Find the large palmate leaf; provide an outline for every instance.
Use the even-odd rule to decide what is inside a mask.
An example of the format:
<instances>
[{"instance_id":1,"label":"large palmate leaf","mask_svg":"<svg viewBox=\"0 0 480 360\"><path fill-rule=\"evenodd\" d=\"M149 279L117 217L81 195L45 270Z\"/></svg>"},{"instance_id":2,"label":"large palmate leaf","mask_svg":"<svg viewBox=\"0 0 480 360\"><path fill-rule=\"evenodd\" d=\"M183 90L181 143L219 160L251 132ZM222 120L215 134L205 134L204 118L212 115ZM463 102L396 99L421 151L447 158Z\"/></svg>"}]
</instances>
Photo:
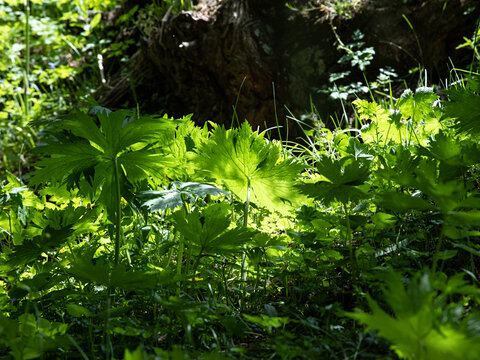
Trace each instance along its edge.
<instances>
[{"instance_id":1,"label":"large palmate leaf","mask_svg":"<svg viewBox=\"0 0 480 360\"><path fill-rule=\"evenodd\" d=\"M14 247L14 251L8 256L8 264L11 266L17 266L24 265L40 257L42 253L58 248L73 234L73 229L72 225L68 225L58 229L51 228L49 225L43 230L41 236L36 237L34 240L24 240L22 244Z\"/></svg>"},{"instance_id":2,"label":"large palmate leaf","mask_svg":"<svg viewBox=\"0 0 480 360\"><path fill-rule=\"evenodd\" d=\"M426 148L421 147L418 152L420 155L424 155L439 161L439 180L446 181L460 178L464 174L468 167L480 163L480 148L476 141L468 141L468 139L461 140L458 136L453 136L440 131L433 140L431 140Z\"/></svg>"},{"instance_id":3,"label":"large palmate leaf","mask_svg":"<svg viewBox=\"0 0 480 360\"><path fill-rule=\"evenodd\" d=\"M426 200L419 197L414 196L396 191L383 191L376 194L375 203L379 206L384 209L388 209L402 213L414 210L431 210L436 208Z\"/></svg>"},{"instance_id":4,"label":"large palmate leaf","mask_svg":"<svg viewBox=\"0 0 480 360\"><path fill-rule=\"evenodd\" d=\"M94 262L86 256L80 256L73 262L67 272L80 280L89 283L93 283L107 287L113 287L122 289L127 291L147 289L153 289L157 287L161 284L167 284L174 280L171 273L167 271L159 272L127 269L122 263L112 269L110 264L104 259L95 259Z\"/></svg>"},{"instance_id":5,"label":"large palmate leaf","mask_svg":"<svg viewBox=\"0 0 480 360\"><path fill-rule=\"evenodd\" d=\"M184 237L187 243L191 247L195 254L206 254L218 253L222 254L231 253L240 250L242 245L246 243L252 236L252 231L246 228L240 228L228 229L231 222L231 216L229 212L229 205L224 203L213 204L201 211L196 208L190 213L186 214L182 211L178 211L172 215L177 229Z\"/></svg>"},{"instance_id":6,"label":"large palmate leaf","mask_svg":"<svg viewBox=\"0 0 480 360\"><path fill-rule=\"evenodd\" d=\"M396 105L402 114L402 118L406 119L411 118L417 123L430 117L438 108L433 107L433 103L438 99L438 95L434 93L432 88L426 87L418 87L414 94L410 89L405 90L401 97L397 101Z\"/></svg>"},{"instance_id":7,"label":"large palmate leaf","mask_svg":"<svg viewBox=\"0 0 480 360\"><path fill-rule=\"evenodd\" d=\"M462 166L471 166L480 163L480 146L476 140L472 141L448 134L444 132L440 132L429 142L428 147L419 149L419 154L434 158L448 165L461 167Z\"/></svg>"},{"instance_id":8,"label":"large palmate leaf","mask_svg":"<svg viewBox=\"0 0 480 360\"><path fill-rule=\"evenodd\" d=\"M174 134L165 133L166 138L164 142L168 144L168 153L172 155L176 160L180 168L185 170L185 174L181 181L188 181L190 177L195 171L195 167L190 161L195 152L194 152L201 142L207 139L209 132L207 126L201 128L195 125L193 121L188 120L179 125ZM173 142L170 141L174 138Z\"/></svg>"},{"instance_id":9,"label":"large palmate leaf","mask_svg":"<svg viewBox=\"0 0 480 360\"><path fill-rule=\"evenodd\" d=\"M240 128L227 130L222 127L216 127L209 139L200 145L197 154L196 161L200 174L212 179L228 188L243 201L247 201L249 189L251 188L250 201L273 210L282 211L287 211L300 203L302 199L293 187L295 181L304 167L291 159L282 158L280 144L264 139L263 135L253 131L246 121Z\"/></svg>"},{"instance_id":10,"label":"large palmate leaf","mask_svg":"<svg viewBox=\"0 0 480 360\"><path fill-rule=\"evenodd\" d=\"M56 183L66 183L69 188L76 186L82 188L90 184L93 189L92 193L101 188L100 201L107 206L107 210L111 209L115 192L114 183L114 167L116 163L121 173L121 177L134 183L147 179L160 183L166 168L173 169L175 164L174 159L163 151L158 142L164 132L175 128L176 123L164 118L136 117L130 111L120 111L112 112L103 108L96 108L96 115L101 127L96 126L93 117L81 112L70 115L54 124L61 130L57 135L57 139L44 146L38 147L35 151L51 156L36 163L38 168L31 180L32 186L49 182ZM64 130L70 131L74 136L64 136Z\"/></svg>"},{"instance_id":11,"label":"large palmate leaf","mask_svg":"<svg viewBox=\"0 0 480 360\"><path fill-rule=\"evenodd\" d=\"M445 91L448 96L449 100L444 103L445 114L447 118L454 119L454 128L459 132L465 133L472 132L476 134L480 133L480 93L476 79L470 79L465 87L461 87L459 86L451 88Z\"/></svg>"},{"instance_id":12,"label":"large palmate leaf","mask_svg":"<svg viewBox=\"0 0 480 360\"><path fill-rule=\"evenodd\" d=\"M393 311L395 316L392 316L381 308L371 297L367 296L372 313L352 313L346 314L366 325L368 330L376 330L379 336L388 339L392 344L392 348L401 359L427 359L448 360L459 359L472 360L477 359L480 352L478 321L473 317L467 317L461 321L456 321L455 316L442 309L453 308L452 304L446 305L446 299L453 294L479 292L476 288L470 286L459 276L454 276L447 280L436 279L436 284L432 284L431 278L426 274L417 274L406 288L399 273L391 272L385 277L386 285L383 291L384 298ZM462 310L456 305L457 313ZM442 291L439 295L438 289Z\"/></svg>"},{"instance_id":13,"label":"large palmate leaf","mask_svg":"<svg viewBox=\"0 0 480 360\"><path fill-rule=\"evenodd\" d=\"M320 175L324 177L327 181L319 181L315 183L310 183L302 184L297 186L302 193L321 201L327 205L334 201L340 202L344 204L348 203L349 201L354 202L368 197L368 194L363 191L359 186L364 184L368 180L370 172L369 161L361 160L348 157L337 160L331 159L327 157L322 157L317 163L317 169Z\"/></svg>"}]
</instances>

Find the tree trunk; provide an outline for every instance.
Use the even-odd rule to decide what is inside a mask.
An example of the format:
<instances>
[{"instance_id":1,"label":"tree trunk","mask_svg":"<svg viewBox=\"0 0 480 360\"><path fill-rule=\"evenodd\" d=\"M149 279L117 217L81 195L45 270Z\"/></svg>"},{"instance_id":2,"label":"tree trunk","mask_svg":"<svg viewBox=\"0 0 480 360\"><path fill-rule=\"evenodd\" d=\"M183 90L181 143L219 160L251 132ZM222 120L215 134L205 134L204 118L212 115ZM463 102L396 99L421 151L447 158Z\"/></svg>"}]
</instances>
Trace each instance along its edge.
<instances>
[{"instance_id":1,"label":"tree trunk","mask_svg":"<svg viewBox=\"0 0 480 360\"><path fill-rule=\"evenodd\" d=\"M228 126L246 118L254 128L267 128L278 124L285 127L287 115L291 114L299 118L301 114L310 112L311 99L325 121L337 104L332 105L327 93L318 90L330 85L329 74L351 68L350 64L342 65L337 62L346 52L338 48L339 40L347 44L356 29L360 29L365 35L366 46L373 46L376 52L373 63L366 68L365 75L360 70L347 79L352 82L376 79L380 67L391 66L400 75L407 75L414 67L423 67L436 81L445 79L449 58L457 66L465 66L471 59L471 52L454 50L466 38L473 34L480 9L475 0L460 0L454 1L436 0L420 1L378 0L362 1L349 18L328 16L328 8L319 6L308 11L297 11L287 8L283 0L201 0L195 10L176 14L169 12L155 24L139 51L130 60L126 72L117 71L95 95L102 105L113 108L140 104L143 111L149 112L166 111L169 115L176 116L192 113L199 124L209 120Z\"/></svg>"}]
</instances>

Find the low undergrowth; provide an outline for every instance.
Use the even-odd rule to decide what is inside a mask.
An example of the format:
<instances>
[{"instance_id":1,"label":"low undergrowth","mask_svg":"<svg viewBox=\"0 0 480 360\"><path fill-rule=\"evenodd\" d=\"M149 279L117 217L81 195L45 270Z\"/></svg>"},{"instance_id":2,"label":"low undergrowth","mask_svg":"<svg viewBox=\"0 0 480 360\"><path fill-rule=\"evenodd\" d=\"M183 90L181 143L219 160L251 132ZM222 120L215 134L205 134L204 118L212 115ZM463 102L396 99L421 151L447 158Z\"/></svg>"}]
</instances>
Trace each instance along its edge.
<instances>
[{"instance_id":1,"label":"low undergrowth","mask_svg":"<svg viewBox=\"0 0 480 360\"><path fill-rule=\"evenodd\" d=\"M304 145L285 145L251 129L247 123L230 130L214 125L198 128L188 117L177 119L144 116L125 110L115 112L97 106L46 122L42 144L35 146L36 168L22 179L9 172L0 189L1 227L0 352L5 358L219 359L223 358L440 359L477 359L479 330L478 244L480 212L478 184L480 88L477 78L473 77L447 88L444 101L429 87L407 90L398 100L385 103L363 100L354 101L360 129L330 131L324 128L309 132Z\"/></svg>"},{"instance_id":2,"label":"low undergrowth","mask_svg":"<svg viewBox=\"0 0 480 360\"><path fill-rule=\"evenodd\" d=\"M0 1L1 28L0 151L0 358L5 359L307 359L478 359L480 351L479 272L480 200L479 183L480 83L473 67L464 81L459 77L441 93L427 86L406 91L397 99L391 93L387 101L354 100L355 128L329 130L317 122L313 129L305 129L304 142L282 143L243 124L232 130L214 124L197 127L190 117L146 116L130 110L113 111L94 105L61 115L105 80L104 63L112 55L121 58L138 44L102 39L111 38L104 11L113 10L114 1ZM387 68L374 85L336 86L348 73L332 74L330 95L346 102L354 95L388 86L395 74ZM375 52L360 41L363 34L356 32L353 44L342 45L347 54L339 60L363 71ZM137 10L141 16L193 8L195 1L154 2L143 12L136 7L116 21L126 26ZM311 1L332 16L349 16L359 1ZM477 36L463 44L477 51ZM143 21L142 31L147 32L150 24Z\"/></svg>"}]
</instances>

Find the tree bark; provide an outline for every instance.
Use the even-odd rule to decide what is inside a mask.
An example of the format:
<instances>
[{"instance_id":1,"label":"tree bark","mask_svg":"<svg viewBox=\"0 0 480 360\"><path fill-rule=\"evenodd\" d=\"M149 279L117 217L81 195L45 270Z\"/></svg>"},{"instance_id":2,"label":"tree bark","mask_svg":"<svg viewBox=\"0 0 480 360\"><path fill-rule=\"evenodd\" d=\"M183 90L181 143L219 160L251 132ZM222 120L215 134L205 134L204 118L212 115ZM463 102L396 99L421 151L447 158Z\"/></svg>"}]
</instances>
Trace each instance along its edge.
<instances>
[{"instance_id":1,"label":"tree bark","mask_svg":"<svg viewBox=\"0 0 480 360\"><path fill-rule=\"evenodd\" d=\"M365 35L366 46L374 46L376 53L373 62L364 73L359 72L348 81L374 80L380 67L391 66L402 76L407 76L410 70L417 67L427 69L431 80L444 80L448 73L449 59L456 66L466 66L471 59L471 52L455 50L464 37L472 37L480 11L475 0L429 0L425 1L379 0L362 1L350 17L329 17L325 7L312 8L308 11L295 11L285 7L285 0L201 0L195 10L176 14L169 12L161 19L156 19L156 23L140 49L130 60L126 71L114 73L96 93L96 98L102 105L113 108L140 104L143 111L151 112L164 111L175 117L191 113L200 125L209 120L228 126L247 119L254 128L268 128L277 124L293 129L292 121L287 125L286 119L289 114L299 118L301 114L310 112L311 100L325 121L338 104L332 104L327 95L316 90L329 85L329 74L347 69L337 61L346 53L338 47L338 38L348 44L354 31L359 28ZM305 6L306 1L297 1Z\"/></svg>"}]
</instances>

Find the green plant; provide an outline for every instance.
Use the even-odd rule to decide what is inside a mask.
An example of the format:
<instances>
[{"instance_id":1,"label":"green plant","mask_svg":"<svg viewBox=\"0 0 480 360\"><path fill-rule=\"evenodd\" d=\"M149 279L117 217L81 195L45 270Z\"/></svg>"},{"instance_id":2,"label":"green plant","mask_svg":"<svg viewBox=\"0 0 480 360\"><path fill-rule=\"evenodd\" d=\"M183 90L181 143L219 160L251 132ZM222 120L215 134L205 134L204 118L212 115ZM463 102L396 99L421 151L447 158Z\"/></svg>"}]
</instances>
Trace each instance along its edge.
<instances>
[{"instance_id":1,"label":"green plant","mask_svg":"<svg viewBox=\"0 0 480 360\"><path fill-rule=\"evenodd\" d=\"M54 184L67 184L67 189L78 188L104 206L109 219L115 224L114 255L114 264L118 265L121 246L122 196L127 196L127 187L149 179L155 183L161 182L165 169L174 169L175 162L158 143L166 130L174 128L177 124L166 118L138 117L128 111L112 112L103 108L95 108L93 114L98 118L100 129L90 115L80 112L66 117L55 125L60 129L70 131L73 137L58 132L57 138L44 147L40 147L36 150L51 157L37 162L38 169L31 180L30 185L38 185L50 182Z\"/></svg>"},{"instance_id":2,"label":"green plant","mask_svg":"<svg viewBox=\"0 0 480 360\"><path fill-rule=\"evenodd\" d=\"M352 267L356 269L356 263L354 254L352 232L350 221L351 215L351 211L356 204L361 200L367 199L369 196L367 192L360 188L367 182L370 172L370 165L371 157L367 154L363 154L367 156L354 157L356 156L344 157L338 160L323 156L316 159L316 169L322 180L311 183L307 183L298 185L301 192L323 203L328 207L335 202L339 202L342 206L346 222L346 232L344 244L349 246L350 252L350 259ZM353 137L351 143L360 147L360 143Z\"/></svg>"},{"instance_id":3,"label":"green plant","mask_svg":"<svg viewBox=\"0 0 480 360\"><path fill-rule=\"evenodd\" d=\"M251 201L274 211L286 212L300 203L301 197L292 190L292 186L303 167L292 159L282 159L281 149L278 143L266 141L263 133L253 132L249 124L245 122L240 128L227 130L222 127L216 127L209 139L199 146L196 162L201 174L222 184L240 198L244 205L243 226L247 228ZM242 280L246 281L246 256L245 251L242 256Z\"/></svg>"},{"instance_id":4,"label":"green plant","mask_svg":"<svg viewBox=\"0 0 480 360\"><path fill-rule=\"evenodd\" d=\"M361 90L370 92L371 100L355 100L354 130L335 121L335 130L325 128L312 101L310 112L298 122L312 121L314 128L305 130L305 144L272 141L245 123L233 130L210 124L200 128L187 116L177 121L123 110L111 112L101 107L57 117L109 74L100 72L95 55L123 57L136 43L127 41L112 42L103 12L113 3L90 0L29 2L11 0L0 4L0 103L3 179L0 185L0 356L16 358L105 358L148 359L273 358L292 359L475 358L478 348L479 196L478 81L474 76L459 80L442 95L429 86L405 91L398 99L393 98L392 69L384 69L376 83L369 83ZM128 27L133 16L144 36L155 24L153 14L164 16L192 7L193 2L170 1L134 7L116 21ZM349 76L370 66L373 54L358 33L351 44L343 44L341 64L351 75L332 74L332 84L348 86ZM353 1L310 2L308 6L330 6L338 17ZM30 67L26 63L25 32L30 31ZM34 157L40 158L33 171L28 162ZM351 313L353 308L369 309L369 313ZM365 325L368 332L360 331L358 324ZM24 121L27 110L32 122Z\"/></svg>"},{"instance_id":5,"label":"green plant","mask_svg":"<svg viewBox=\"0 0 480 360\"><path fill-rule=\"evenodd\" d=\"M392 343L392 347L398 356L403 359L476 359L480 350L478 342L478 314L471 314L467 317L463 317L464 305L460 302L456 303L451 301L451 296L458 294L478 294L477 288L471 286L459 275L449 278L440 273L433 276L427 273L416 273L405 287L405 281L399 273L391 271L381 276L385 284L382 291L385 300L393 312L393 316L386 312L368 295L368 302L373 314L361 313L348 313L347 315L367 325L367 329L378 331L379 336L385 337Z\"/></svg>"},{"instance_id":6,"label":"green plant","mask_svg":"<svg viewBox=\"0 0 480 360\"><path fill-rule=\"evenodd\" d=\"M0 61L0 143L2 156L0 166L0 172L7 170L15 173L21 177L30 164L29 150L34 147L38 134L38 125L37 120L64 112L68 109L76 95L83 93L89 93L91 88L96 87L96 77L92 75L97 64L88 53L92 47L92 41L97 36L96 31L102 27L100 22L101 14L97 11L109 9L114 5L112 1L46 1L12 0L0 3ZM85 36L76 36L77 29L86 29ZM82 86L77 82L84 74L87 81L83 81Z\"/></svg>"}]
</instances>

